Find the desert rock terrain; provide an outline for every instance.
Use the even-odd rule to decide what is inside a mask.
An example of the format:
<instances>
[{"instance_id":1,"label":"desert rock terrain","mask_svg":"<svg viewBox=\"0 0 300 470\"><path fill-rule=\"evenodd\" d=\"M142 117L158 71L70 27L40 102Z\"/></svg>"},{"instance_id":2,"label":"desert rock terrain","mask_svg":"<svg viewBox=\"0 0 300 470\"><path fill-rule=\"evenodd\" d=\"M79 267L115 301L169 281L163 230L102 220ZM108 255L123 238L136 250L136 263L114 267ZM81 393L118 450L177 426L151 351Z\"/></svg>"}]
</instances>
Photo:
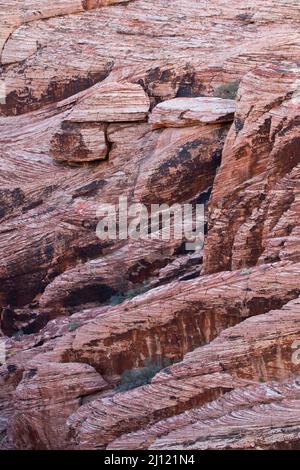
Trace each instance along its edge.
<instances>
[{"instance_id":1,"label":"desert rock terrain","mask_svg":"<svg viewBox=\"0 0 300 470\"><path fill-rule=\"evenodd\" d=\"M0 0L0 338L6 357L0 356L0 448L4 450L105 449L157 450L300 449L300 280L300 5L298 0L257 0L245 3L235 0L111 0ZM96 232L99 203L117 204L121 195L131 204L203 204L205 208L205 246L196 253L186 251L183 239L98 239ZM144 383L122 388L123 378L151 365L162 365Z\"/></svg>"}]
</instances>

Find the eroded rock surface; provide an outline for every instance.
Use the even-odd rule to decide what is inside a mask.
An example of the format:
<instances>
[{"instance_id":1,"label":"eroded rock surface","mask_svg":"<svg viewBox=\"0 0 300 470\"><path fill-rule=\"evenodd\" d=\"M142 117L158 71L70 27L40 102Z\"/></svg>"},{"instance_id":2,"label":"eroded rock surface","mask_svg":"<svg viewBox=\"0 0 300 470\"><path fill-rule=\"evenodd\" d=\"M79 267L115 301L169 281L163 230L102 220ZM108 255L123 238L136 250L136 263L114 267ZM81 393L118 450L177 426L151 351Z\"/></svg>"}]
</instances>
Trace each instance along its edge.
<instances>
[{"instance_id":1,"label":"eroded rock surface","mask_svg":"<svg viewBox=\"0 0 300 470\"><path fill-rule=\"evenodd\" d=\"M231 450L253 449L260 450L279 450L283 449L298 450L299 446L298 436L299 432L299 379L291 380L284 382L271 382L267 384L258 384L235 390L202 408L185 414L182 424L175 431L154 442L149 448L153 449L164 449Z\"/></svg>"},{"instance_id":2,"label":"eroded rock surface","mask_svg":"<svg viewBox=\"0 0 300 470\"><path fill-rule=\"evenodd\" d=\"M299 336L299 299L287 304L282 310L270 312L250 319L235 327L222 332L220 337L207 346L197 349L185 356L183 361L163 371L155 377L150 385L131 391L94 401L83 407L69 419L68 423L73 430L75 440L81 448L95 448L107 445L114 438L126 432L135 430L161 418L171 416L209 401L243 384L247 385L254 381L283 378L297 372L298 366L291 361L293 343Z\"/></svg>"},{"instance_id":3,"label":"eroded rock surface","mask_svg":"<svg viewBox=\"0 0 300 470\"><path fill-rule=\"evenodd\" d=\"M299 173L300 169L299 138L299 78L300 70L297 64L275 64L258 68L246 75L241 84L234 125L231 130L224 148L221 168L215 181L211 204L210 229L206 253L206 272L220 271L287 259L299 260L300 235L299 218Z\"/></svg>"},{"instance_id":4,"label":"eroded rock surface","mask_svg":"<svg viewBox=\"0 0 300 470\"><path fill-rule=\"evenodd\" d=\"M250 5L240 1L156 0L12 1L0 4L0 308L0 334L6 350L0 369L0 447L8 449L299 449L300 227L299 145L300 63L299 2L294 0L257 0ZM158 226L155 240L99 239L96 234L100 203L118 204L120 196L127 197L128 204L204 204L206 221L204 250L187 254L184 240L163 240ZM147 384L122 392L117 387L126 371L143 367L148 360L166 365Z\"/></svg>"},{"instance_id":5,"label":"eroded rock surface","mask_svg":"<svg viewBox=\"0 0 300 470\"><path fill-rule=\"evenodd\" d=\"M34 440L34 449L57 448L67 449L69 445L67 437L68 431L65 425L66 418L79 407L86 396L106 389L108 385L92 368L85 364L60 364L50 363L42 364L33 362L28 364L21 381L17 387L14 396L15 409L10 424L11 439L19 449L31 449ZM26 432L22 431L26 428Z\"/></svg>"},{"instance_id":6,"label":"eroded rock surface","mask_svg":"<svg viewBox=\"0 0 300 470\"><path fill-rule=\"evenodd\" d=\"M165 101L157 105L153 111L150 120L154 128L167 127L184 127L193 125L226 122L232 122L234 117L235 109L235 101L212 97L210 98L176 98L172 100Z\"/></svg>"}]
</instances>

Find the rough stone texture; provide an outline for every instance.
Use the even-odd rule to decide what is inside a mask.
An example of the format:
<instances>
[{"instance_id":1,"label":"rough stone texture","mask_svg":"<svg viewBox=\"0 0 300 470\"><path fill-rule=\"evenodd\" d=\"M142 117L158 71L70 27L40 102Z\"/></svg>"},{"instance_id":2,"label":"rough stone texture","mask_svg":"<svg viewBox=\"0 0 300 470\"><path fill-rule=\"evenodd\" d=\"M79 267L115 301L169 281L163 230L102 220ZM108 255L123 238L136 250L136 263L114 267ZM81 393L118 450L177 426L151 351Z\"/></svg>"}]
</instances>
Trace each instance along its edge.
<instances>
[{"instance_id":1,"label":"rough stone texture","mask_svg":"<svg viewBox=\"0 0 300 470\"><path fill-rule=\"evenodd\" d=\"M80 407L79 411L68 421L75 439L72 445L84 448L103 448L117 437L168 416L172 416L212 400L234 388L263 380L282 379L297 372L298 366L292 362L293 342L299 338L299 325L297 319L299 315L299 265L280 265L272 267L261 267L250 273L225 273L183 282L175 283L148 293L114 308L88 312L81 316L81 323L72 331L59 330L48 327L26 347L25 352L15 350L16 342L11 345L12 354L8 364L16 380L21 371L35 364L68 363L81 362L91 364L113 386L120 373L126 369L142 365L145 358L167 357L179 360L187 351L191 351L182 361L161 373L153 380L151 385L100 400L94 399L88 405ZM18 435L27 435L26 428L22 429L22 420L10 419L12 441L22 446L13 430L18 425ZM39 448L39 435L42 429L41 418L37 418L34 427L38 436L26 445L32 448ZM67 445L58 434L57 440L42 444L49 448L60 448ZM61 415L60 407L53 410L53 423ZM285 303L282 309L264 313ZM219 335L210 345L199 347ZM30 392L26 384L24 395L30 397ZM78 316L71 321L78 322ZM66 394L69 387L66 381ZM238 323L234 328L227 328Z\"/></svg>"},{"instance_id":2,"label":"rough stone texture","mask_svg":"<svg viewBox=\"0 0 300 470\"><path fill-rule=\"evenodd\" d=\"M57 17L66 16L72 14L81 13L85 11L120 3L126 3L132 0L56 0L50 3L45 0L10 0L9 2L5 1L1 1L0 6L1 29L0 42L0 49L3 51L1 59L1 63L6 65L20 61L34 53L39 49L40 45L37 41L24 41L22 44L18 43L18 50L16 50L14 39L10 40L10 36L19 26L40 20ZM15 36L18 37L17 31Z\"/></svg>"},{"instance_id":3,"label":"rough stone texture","mask_svg":"<svg viewBox=\"0 0 300 470\"><path fill-rule=\"evenodd\" d=\"M115 395L111 398L97 399L82 407L74 415L69 418L68 423L72 430L74 440L80 448L102 448L115 438L126 432L134 431L149 424L212 400L224 393L242 385L247 385L254 380L281 379L297 372L299 366L292 363L292 343L299 338L299 299L284 306L282 310L274 311L248 319L239 325L224 331L219 337L209 345L195 350L187 355L182 362L164 370L153 379L151 384L134 390Z\"/></svg>"},{"instance_id":4,"label":"rough stone texture","mask_svg":"<svg viewBox=\"0 0 300 470\"><path fill-rule=\"evenodd\" d=\"M0 448L5 449L180 449L299 449L299 378L300 212L299 161L300 6L297 0L257 0L253 2L214 0L58 0L50 3L42 0L0 2L0 340L5 342L6 362L0 368ZM187 254L183 240L99 240L96 236L98 203L117 203L120 195L128 197L128 203L167 204L198 202L205 205L206 244L201 252ZM114 389L124 371L164 358L177 362L158 373L149 384L120 394Z\"/></svg>"},{"instance_id":5,"label":"rough stone texture","mask_svg":"<svg viewBox=\"0 0 300 470\"><path fill-rule=\"evenodd\" d=\"M236 324L248 317L261 314L282 305L300 294L299 277L299 264L285 265L280 264L272 266L263 266L258 270L251 272L224 273L188 281L176 282L149 292L128 303L111 309L76 331L72 344L68 343L63 360L87 362L104 375L109 375L142 365L145 358L169 357L173 359L180 359L189 351L202 344L208 343L224 329Z\"/></svg>"},{"instance_id":6,"label":"rough stone texture","mask_svg":"<svg viewBox=\"0 0 300 470\"><path fill-rule=\"evenodd\" d=\"M162 102L155 107L150 117L149 121L153 126L154 128L167 127L183 127L200 124L210 124L222 122L232 122L234 117L235 109L236 105L234 100L227 100L219 98L212 98L178 98Z\"/></svg>"},{"instance_id":7,"label":"rough stone texture","mask_svg":"<svg viewBox=\"0 0 300 470\"><path fill-rule=\"evenodd\" d=\"M100 160L104 159L108 156L109 150L109 143L107 139L107 123L112 122L121 122L142 121L146 119L150 104L149 99L140 85L128 84L110 83L106 85L100 84L90 88L87 92L79 95L76 103L61 124L61 129L51 138L51 154L56 160L66 162L72 164L80 162Z\"/></svg>"},{"instance_id":8,"label":"rough stone texture","mask_svg":"<svg viewBox=\"0 0 300 470\"><path fill-rule=\"evenodd\" d=\"M234 125L231 129L223 153L222 164L214 185L211 204L210 228L205 258L205 272L212 272L251 266L256 264L289 259L296 261L300 260L300 227L299 223L300 199L299 177L300 173L300 159L299 146L300 142L299 123L300 83L300 67L296 64L275 64L258 68L246 75L241 84Z\"/></svg>"},{"instance_id":9,"label":"rough stone texture","mask_svg":"<svg viewBox=\"0 0 300 470\"><path fill-rule=\"evenodd\" d=\"M199 410L190 413L191 422L163 438L156 441L150 448L155 450L162 449L233 450L299 450L299 379L283 382L258 385L236 390Z\"/></svg>"},{"instance_id":10,"label":"rough stone texture","mask_svg":"<svg viewBox=\"0 0 300 470\"><path fill-rule=\"evenodd\" d=\"M79 2L59 2L57 6L47 6L45 1L37 1L42 14L32 15L32 9L25 10L25 20L19 12L20 2L16 3L7 20L9 30L4 32L4 45L1 56L5 62L14 62L3 71L7 87L7 104L3 109L4 114L13 114L39 107L43 104L59 100L87 88L109 75L110 81L126 79L143 85L154 102L170 99L179 96L194 96L213 93L220 85L241 78L246 72L262 62L285 58L290 60L299 58L299 4L294 0L257 0L251 5L244 5L238 0L229 3L218 0L211 2L200 2L196 0L175 0L171 2L162 0L133 0L122 5L113 5L78 14L82 7ZM88 6L95 7L97 2L83 2ZM41 21L39 17L49 18Z\"/></svg>"},{"instance_id":11,"label":"rough stone texture","mask_svg":"<svg viewBox=\"0 0 300 470\"><path fill-rule=\"evenodd\" d=\"M105 132L103 125L92 125L82 126L62 122L62 128L53 137L51 141L51 154L57 161L66 162L71 164L105 159L108 154L108 149Z\"/></svg>"},{"instance_id":12,"label":"rough stone texture","mask_svg":"<svg viewBox=\"0 0 300 470\"><path fill-rule=\"evenodd\" d=\"M34 440L34 449L59 448L65 449L68 447L67 430L65 423L66 418L82 404L83 397L103 390L108 386L105 382L92 368L84 364L54 364L50 363L42 364L29 363L21 381L17 387L13 397L15 410L11 420L9 432L16 448L25 449L31 448Z\"/></svg>"},{"instance_id":13,"label":"rough stone texture","mask_svg":"<svg viewBox=\"0 0 300 470\"><path fill-rule=\"evenodd\" d=\"M130 450L143 449L195 449L208 450L251 449L272 449L279 450L283 448L298 449L299 417L299 379L291 379L284 381L250 385L228 392L223 396L200 407L161 421L140 431L126 434L108 445L108 450L126 449Z\"/></svg>"},{"instance_id":14,"label":"rough stone texture","mask_svg":"<svg viewBox=\"0 0 300 470\"><path fill-rule=\"evenodd\" d=\"M150 107L150 102L148 97L140 85L132 84L112 83L96 85L90 89L74 108L68 116L67 121L74 122L125 122L145 120Z\"/></svg>"},{"instance_id":15,"label":"rough stone texture","mask_svg":"<svg viewBox=\"0 0 300 470\"><path fill-rule=\"evenodd\" d=\"M103 202L118 203L120 196L128 196L128 204L141 201L145 203L188 202L195 199L212 186L228 127L224 125L153 131L148 123L111 123L105 130L110 148L109 161L98 165L69 168L55 162L70 157L73 164L80 159L98 158L101 147L92 155L77 139L80 153L74 152L74 141L66 139L66 129L63 138L60 129L77 100L81 98L81 94L61 103L30 114L2 119L0 123L0 137L3 144L1 165L2 222L1 227L0 298L3 304L22 308L38 301L46 286L49 293L53 280L56 290L59 282L66 298L73 294L72 306L81 305L86 297L93 301L107 301L116 290L127 291L133 284L142 282L156 270L167 263L181 244L180 239L170 243L165 241L143 245L121 241L101 241L96 237L97 213L98 204ZM59 143L66 142L72 146L57 147L58 135L62 138ZM58 301L55 314L59 314L59 294L52 290ZM67 277L75 285L62 285ZM82 284L78 286L78 272L82 274ZM80 293L76 302L76 290L86 290ZM46 307L49 302L45 300L46 294L41 302ZM14 249L17 245L19 255L16 259ZM55 160L50 156L56 147ZM98 138L98 126L93 137Z\"/></svg>"}]
</instances>

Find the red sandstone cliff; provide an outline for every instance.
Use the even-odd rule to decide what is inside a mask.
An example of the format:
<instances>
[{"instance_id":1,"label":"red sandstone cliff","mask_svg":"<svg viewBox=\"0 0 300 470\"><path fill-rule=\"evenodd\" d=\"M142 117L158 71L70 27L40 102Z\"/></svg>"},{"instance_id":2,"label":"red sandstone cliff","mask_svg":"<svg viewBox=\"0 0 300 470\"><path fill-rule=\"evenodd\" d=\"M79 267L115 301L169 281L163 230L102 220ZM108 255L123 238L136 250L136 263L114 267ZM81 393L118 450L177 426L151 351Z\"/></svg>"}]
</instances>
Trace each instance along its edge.
<instances>
[{"instance_id":1,"label":"red sandstone cliff","mask_svg":"<svg viewBox=\"0 0 300 470\"><path fill-rule=\"evenodd\" d=\"M294 0L258 0L245 7L238 1L154 0L42 1L0 1L0 82L2 91L0 109L0 271L1 339L7 353L0 370L0 428L2 449L299 449L300 416L299 363L296 347L300 338L300 114L300 4ZM96 235L98 201L116 203L121 194L130 202L178 204L204 201L207 230L204 250L192 255L185 252L182 240L99 240ZM142 368L147 360L156 361L170 361L148 383L124 392L117 386L126 371Z\"/></svg>"}]
</instances>

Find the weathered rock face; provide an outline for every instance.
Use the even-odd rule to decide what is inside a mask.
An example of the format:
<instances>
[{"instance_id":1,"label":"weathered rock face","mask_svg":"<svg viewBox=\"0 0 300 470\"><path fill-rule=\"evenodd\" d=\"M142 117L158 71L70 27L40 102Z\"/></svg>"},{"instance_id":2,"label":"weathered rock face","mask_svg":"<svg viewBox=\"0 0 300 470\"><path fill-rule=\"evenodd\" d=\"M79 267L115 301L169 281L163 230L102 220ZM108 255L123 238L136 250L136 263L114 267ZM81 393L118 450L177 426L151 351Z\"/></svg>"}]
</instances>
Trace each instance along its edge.
<instances>
[{"instance_id":1,"label":"weathered rock face","mask_svg":"<svg viewBox=\"0 0 300 470\"><path fill-rule=\"evenodd\" d=\"M240 78L249 70L262 62L285 58L290 60L299 58L299 33L298 29L299 5L293 0L284 0L274 4L274 0L257 0L251 5L244 5L235 0L229 4L218 0L206 3L193 0L175 0L169 3L162 0L135 0L105 7L99 2L58 1L49 6L45 0L38 0L22 10L23 2L15 2L11 13L6 15L7 28L3 33L2 63L7 64L4 73L7 89L7 105L3 109L4 114L13 114L38 108L43 104L59 100L87 88L108 76L141 83L155 102L182 96L193 96L212 93L221 85ZM92 11L80 13L83 9L96 8ZM3 14L8 10L7 4Z\"/></svg>"},{"instance_id":2,"label":"weathered rock face","mask_svg":"<svg viewBox=\"0 0 300 470\"><path fill-rule=\"evenodd\" d=\"M15 63L37 52L40 46L36 41L26 41L19 45L20 48L17 52L14 40L10 41L10 35L21 26L33 22L50 18L65 16L78 13L82 13L87 10L90 10L111 5L118 3L126 3L131 0L56 0L50 4L44 0L13 0L8 3L1 1L1 11L0 15L2 28L1 27L0 46L2 51L1 63L5 65Z\"/></svg>"},{"instance_id":3,"label":"weathered rock face","mask_svg":"<svg viewBox=\"0 0 300 470\"><path fill-rule=\"evenodd\" d=\"M205 268L207 272L239 268L263 263L289 259L296 261L300 258L299 193L300 158L299 149L300 138L299 129L299 90L300 68L295 64L274 64L257 69L247 75L243 80L241 85L235 118L235 124L231 129L223 152L222 165L215 181L211 203L210 228L206 252Z\"/></svg>"},{"instance_id":4,"label":"weathered rock face","mask_svg":"<svg viewBox=\"0 0 300 470\"><path fill-rule=\"evenodd\" d=\"M298 448L299 419L298 415L299 405L299 380L290 379L282 382L271 382L267 384L258 384L246 386L227 393L222 397L212 401L206 405L161 421L140 431L129 433L114 441L107 447L111 450L120 449L202 449L226 450L231 449L265 449Z\"/></svg>"},{"instance_id":5,"label":"weathered rock face","mask_svg":"<svg viewBox=\"0 0 300 470\"><path fill-rule=\"evenodd\" d=\"M131 302L110 310L78 330L71 345L69 341L62 360L86 362L90 364L106 376L142 365L145 358L156 359L160 357L169 357L173 359L180 359L189 351L202 344L208 343L222 331L248 317L261 314L282 305L300 294L299 277L299 264L288 266L280 265L265 266L248 274L241 272L225 274L176 283L154 290Z\"/></svg>"},{"instance_id":6,"label":"weathered rock face","mask_svg":"<svg viewBox=\"0 0 300 470\"><path fill-rule=\"evenodd\" d=\"M100 124L94 125L87 124L87 126L81 125L71 124L64 122L62 124L62 128L58 133L54 135L51 141L51 155L58 161L67 162L71 164L107 159L108 151L104 126Z\"/></svg>"},{"instance_id":7,"label":"weathered rock face","mask_svg":"<svg viewBox=\"0 0 300 470\"><path fill-rule=\"evenodd\" d=\"M163 371L155 377L150 385L107 398L92 401L68 419L68 423L72 430L75 441L82 448L91 448L104 447L115 438L127 432L136 430L164 418L213 400L222 394L242 385L250 384L254 380L282 379L297 371L299 366L292 364L292 343L299 338L299 299L286 305L284 309L249 319L241 324L222 333L219 338L206 347L196 349L185 357L183 361Z\"/></svg>"},{"instance_id":8,"label":"weathered rock face","mask_svg":"<svg viewBox=\"0 0 300 470\"><path fill-rule=\"evenodd\" d=\"M258 0L246 5L241 1L157 0L37 0L0 2L0 213L0 340L5 342L5 359L0 354L0 448L8 449L299 449L300 227L300 170L299 147L300 62L299 2L292 0ZM156 229L156 239L99 239L96 234L99 203L119 204L119 196L127 197L128 204L204 204L208 224L204 249L193 254L186 253L185 240L163 240L161 226ZM150 360L165 367L144 385L122 392L116 387L126 371L142 367ZM137 214L129 220L139 226Z\"/></svg>"},{"instance_id":9,"label":"weathered rock face","mask_svg":"<svg viewBox=\"0 0 300 470\"><path fill-rule=\"evenodd\" d=\"M149 99L140 85L130 84L121 84L112 82L105 85L100 84L90 88L86 93L79 95L77 103L65 117L61 124L60 130L52 136L50 152L53 157L58 161L67 162L71 164L105 159L108 155L109 151L109 145L107 133L107 127L109 122L120 122L145 121L150 105Z\"/></svg>"},{"instance_id":10,"label":"weathered rock face","mask_svg":"<svg viewBox=\"0 0 300 470\"><path fill-rule=\"evenodd\" d=\"M142 121L146 119L150 106L149 98L145 93L140 85L110 82L106 84L94 85L79 101L68 116L67 121L70 122L82 123L87 122L119 122Z\"/></svg>"},{"instance_id":11,"label":"weathered rock face","mask_svg":"<svg viewBox=\"0 0 300 470\"><path fill-rule=\"evenodd\" d=\"M149 121L153 126L154 128L167 127L184 127L199 124L206 124L218 122L232 122L234 117L235 109L235 102L236 101L210 97L212 98L178 98L160 103L156 107L153 111Z\"/></svg>"},{"instance_id":12,"label":"weathered rock face","mask_svg":"<svg viewBox=\"0 0 300 470\"><path fill-rule=\"evenodd\" d=\"M38 363L29 363L24 373L22 381L18 385L14 394L14 401L15 411L11 420L9 433L16 447L22 449L32 449L59 448L66 449L69 444L67 438L68 430L65 425L66 418L79 407L86 396L104 390L108 387L104 380L92 368L85 364L60 364L50 363L42 364ZM60 408L63 402L63 410ZM57 438L59 433L59 442Z\"/></svg>"},{"instance_id":13,"label":"weathered rock face","mask_svg":"<svg viewBox=\"0 0 300 470\"><path fill-rule=\"evenodd\" d=\"M48 292L52 290L57 303L53 305L55 314L59 314L59 307L79 306L83 303L108 300L117 291L126 291L136 283L142 282L157 269L166 265L181 245L181 240L164 241L148 244L128 243L124 241L99 240L96 235L97 210L100 203L118 203L120 196L128 196L128 202L143 202L147 204L186 202L194 200L212 186L229 126L225 123L179 129L153 130L148 123L118 123L88 122L77 123L68 121L70 114L77 109L77 101L85 102L85 92L61 103L27 115L2 119L0 133L3 144L2 179L3 194L1 242L3 249L0 270L1 285L0 296L2 303L23 308L27 305L37 301L46 288L47 293L42 295L41 306L45 308L54 303L48 298ZM81 161L98 160L105 156L109 147L109 161L104 164L70 168L66 165L56 164L57 159L73 165ZM18 246L20 255L16 260L14 253L14 246ZM64 292L62 305L57 288ZM144 93L140 86L133 85L134 90ZM108 115L98 119L106 119ZM51 288L52 280L55 287Z\"/></svg>"},{"instance_id":14,"label":"weathered rock face","mask_svg":"<svg viewBox=\"0 0 300 470\"><path fill-rule=\"evenodd\" d=\"M38 440L44 425L43 417L38 415L33 425L38 435L31 442L27 436L28 423L18 418L18 413L10 415L11 430L9 435L15 444L22 448L22 440L18 441L18 435L24 436L27 448L63 448L67 443L61 436L54 433L56 420L65 428L68 420L73 441L72 446L83 448L102 448L121 436L137 430L166 417L173 416L212 400L232 389L262 380L283 379L297 373L298 365L292 360L294 341L299 338L299 328L297 319L299 315L299 265L282 264L275 267L262 267L249 272L219 274L195 280L176 283L156 290L112 309L84 312L72 321L76 323L75 331L47 327L31 344L26 344L27 351L17 350L15 339L10 346L12 353L8 366L12 372L10 380L17 380L22 369L33 368L40 364L47 368L49 364L66 362L72 368L75 362L89 363L113 386L116 377L125 370L142 364L145 358L155 359L162 357L180 360L187 351L191 351L182 361L166 370L153 379L152 384L129 392L114 394L112 398L94 399L87 405L80 407L78 413L69 419L66 413L62 415L60 405L51 408L53 425L48 427L53 439L49 442L44 437ZM22 397L31 397L31 383L22 378ZM81 395L91 395L89 390L82 381ZM73 387L65 380L66 394L73 393ZM219 334L218 338L206 346L198 347L211 341ZM63 380L63 363L60 375ZM16 395L13 401L20 400ZM37 377L38 385L42 379ZM140 448L141 443L134 448Z\"/></svg>"},{"instance_id":15,"label":"weathered rock face","mask_svg":"<svg viewBox=\"0 0 300 470\"><path fill-rule=\"evenodd\" d=\"M230 450L252 449L261 450L299 449L298 435L299 431L299 379L284 382L255 385L236 390L198 410L193 411L182 416L183 420L175 431L154 442L149 448L153 449L165 449Z\"/></svg>"}]
</instances>

